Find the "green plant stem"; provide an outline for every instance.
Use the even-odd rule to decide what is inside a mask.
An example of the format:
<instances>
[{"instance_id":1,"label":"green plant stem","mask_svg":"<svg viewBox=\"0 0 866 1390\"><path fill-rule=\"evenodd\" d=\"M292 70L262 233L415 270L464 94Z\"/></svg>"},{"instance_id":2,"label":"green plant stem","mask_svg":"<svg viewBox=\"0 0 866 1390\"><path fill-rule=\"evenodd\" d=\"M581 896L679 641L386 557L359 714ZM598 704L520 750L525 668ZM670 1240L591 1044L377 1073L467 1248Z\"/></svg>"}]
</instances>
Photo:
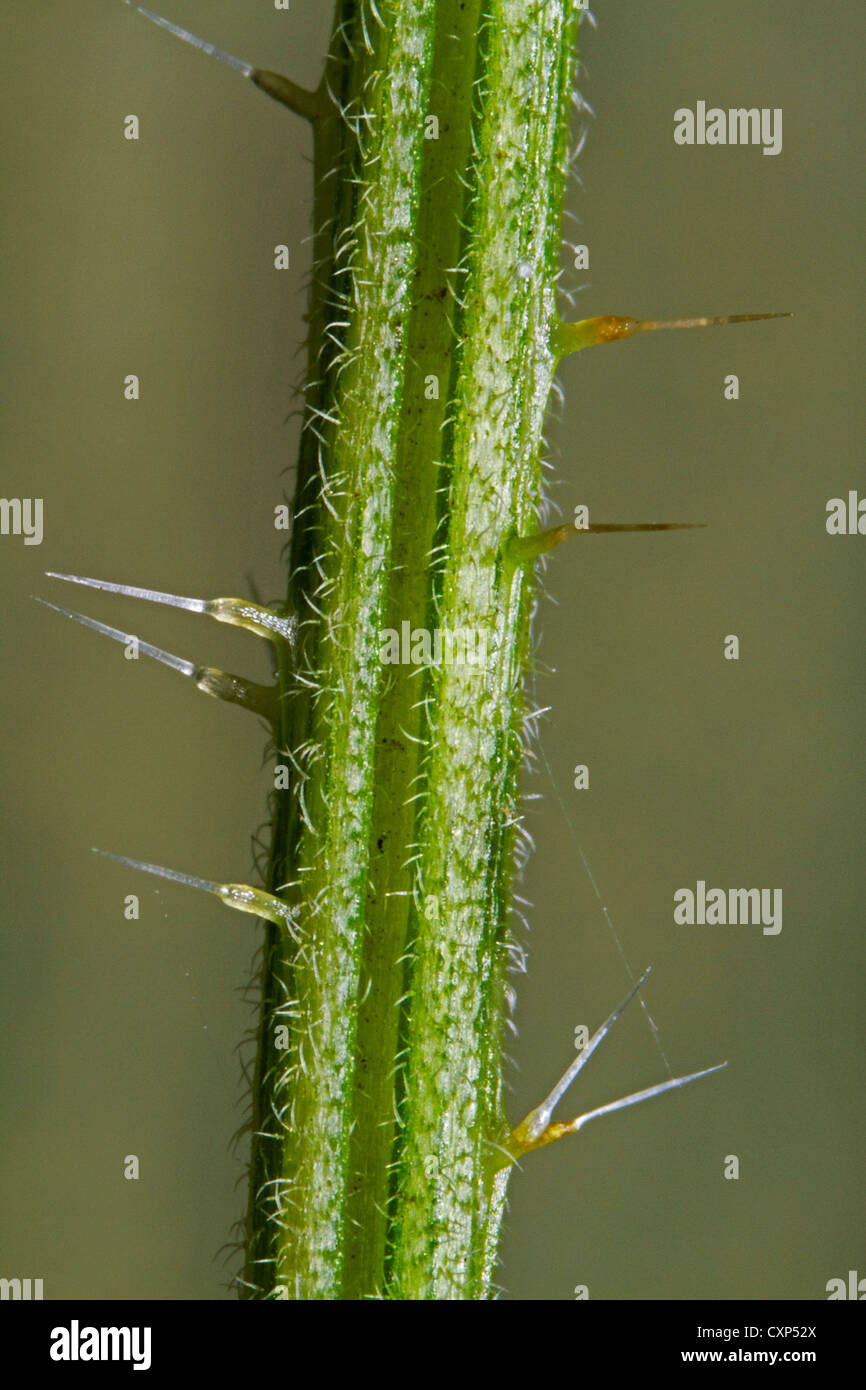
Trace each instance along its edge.
<instances>
[{"instance_id":1,"label":"green plant stem","mask_svg":"<svg viewBox=\"0 0 866 1390\"><path fill-rule=\"evenodd\" d=\"M448 551L438 615L443 627L484 631L489 661L481 670L459 665L442 666L430 709L429 756L417 872L425 904L415 942L407 1052L403 1190L394 1253L394 1288L401 1298L479 1298L487 1293L491 1165L490 1145L505 1128L500 1096L506 928L520 760L529 573L503 565L503 549L510 535L535 529L540 486L539 455L543 418L555 367L550 342L566 157L566 111L571 92L575 13L571 6L506 0L492 7L481 37L485 60L478 78L480 113L476 128L459 362L455 383Z\"/></svg>"},{"instance_id":2,"label":"green plant stem","mask_svg":"<svg viewBox=\"0 0 866 1390\"><path fill-rule=\"evenodd\" d=\"M300 947L269 927L264 960L245 1289L255 1296L317 1298L478 1299L488 1294L504 1187L500 1049L531 575L503 559L509 540L536 527L542 422L555 365L551 344L577 8L575 0L391 0L341 0L323 86L294 106L313 121L316 225L307 406L296 494L289 602L300 620L297 661L282 653L280 749L293 770L292 789L276 797L270 888L299 906ZM487 653L480 664L383 665L382 630L404 625L474 634Z\"/></svg>"}]
</instances>

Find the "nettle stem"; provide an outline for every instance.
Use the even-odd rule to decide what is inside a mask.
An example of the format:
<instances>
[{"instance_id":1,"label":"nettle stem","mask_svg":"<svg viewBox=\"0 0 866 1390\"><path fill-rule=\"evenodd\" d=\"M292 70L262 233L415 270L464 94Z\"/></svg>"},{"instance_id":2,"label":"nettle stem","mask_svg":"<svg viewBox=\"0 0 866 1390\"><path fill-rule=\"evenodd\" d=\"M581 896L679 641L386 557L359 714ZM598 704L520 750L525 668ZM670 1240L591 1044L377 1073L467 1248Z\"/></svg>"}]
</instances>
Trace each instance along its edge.
<instances>
[{"instance_id":1,"label":"nettle stem","mask_svg":"<svg viewBox=\"0 0 866 1390\"><path fill-rule=\"evenodd\" d=\"M261 1015L253 1090L251 1169L242 1295L297 1299L480 1299L489 1296L508 1174L521 1155L609 1113L708 1074L673 1078L563 1124L553 1121L553 1107L623 1009L614 1012L546 1100L512 1131L503 1112L501 1062L510 897L523 743L523 695L534 561L575 531L573 526L538 531L543 418L558 359L573 350L653 330L774 316L656 322L609 316L563 325L555 295L580 0L339 0L327 63L315 92L226 54L165 20L158 23L231 67L313 126L314 250L304 427L298 464L286 607L276 612L239 599L199 600L69 575L55 578L189 610L246 627L275 646L279 682L270 690L144 645L146 653L192 677L200 689L265 715L290 778L275 789L268 891L206 880L115 854L120 863L210 892L265 921ZM587 532L681 529L688 521L585 525ZM58 610L119 641L121 630Z\"/></svg>"},{"instance_id":2,"label":"nettle stem","mask_svg":"<svg viewBox=\"0 0 866 1390\"><path fill-rule=\"evenodd\" d=\"M286 689L284 737L297 773L276 827L272 889L298 895L307 931L291 954L273 934L266 961L265 1001L294 1000L289 1049L279 1055L264 1024L258 1130L269 1111L281 1120L256 1142L247 1283L295 1298L480 1298L487 1293L492 1158L508 1130L502 1107L500 1066L509 885L522 725L521 675L527 643L528 573L504 560L508 540L537 526L542 421L556 362L551 340L578 6L572 2L417 0L407 4L339 6L325 85L330 104L316 117L317 241L307 417L295 510L290 597L299 619L299 670ZM466 641L464 652L424 661L436 631ZM400 657L383 663L383 633L400 634ZM406 633L423 651L406 661Z\"/></svg>"}]
</instances>

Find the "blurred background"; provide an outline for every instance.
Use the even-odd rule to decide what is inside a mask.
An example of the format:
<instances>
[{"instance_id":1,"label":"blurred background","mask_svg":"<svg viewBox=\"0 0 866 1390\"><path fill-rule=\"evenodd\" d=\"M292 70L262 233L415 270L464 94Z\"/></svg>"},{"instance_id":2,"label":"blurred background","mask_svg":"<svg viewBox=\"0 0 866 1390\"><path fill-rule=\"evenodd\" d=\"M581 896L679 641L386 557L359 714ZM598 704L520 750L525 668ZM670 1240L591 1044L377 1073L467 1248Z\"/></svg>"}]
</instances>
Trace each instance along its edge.
<instances>
[{"instance_id":1,"label":"blurred background","mask_svg":"<svg viewBox=\"0 0 866 1390\"><path fill-rule=\"evenodd\" d=\"M567 517L583 502L597 521L697 520L708 529L669 535L581 537L549 558L540 605L534 695L545 714L527 814L537 848L520 891L532 902L508 1073L513 1120L539 1101L573 1054L575 1026L596 1027L647 964L655 968L644 992L661 1044L634 1005L563 1104L563 1118L665 1078L664 1054L676 1074L728 1060L725 1073L599 1123L529 1159L514 1179L499 1281L504 1299L569 1300L585 1284L592 1299L823 1299L828 1279L866 1272L862 1191L866 1138L861 1072L864 1049L864 538L826 535L825 502L866 484L855 450L861 423L862 203L857 178L862 122L863 7L688 3L617 6L600 0L580 31L584 145L564 236L589 246L590 270L563 274L577 317L613 312L647 318L792 309L794 320L634 340L564 362L549 430L550 500ZM244 1146L229 1143L245 1109L236 1045L254 1017L243 995L260 928L203 895L135 875L90 853L93 845L218 879L248 880L269 782L264 733L247 714L201 698L189 683L30 602L36 592L205 663L268 679L267 655L251 637L177 613L69 588L42 576L50 568L200 596L284 590L273 507L292 493L310 208L310 140L303 122L113 0L10 2L0 12L5 163L2 496L45 498L44 543L1 537L3 674L0 732L5 786L0 878L3 914L0 1276L44 1278L46 1298L227 1299L234 1260L222 1249L244 1207ZM250 0L159 0L174 19L251 62L315 85L325 49L331 6L296 0L289 14ZM674 146L673 111L703 99L710 105L783 108L783 151ZM673 893L702 879L711 886L782 888L784 928L673 925ZM273 246L291 247L291 270L273 270ZM123 400L127 373L141 377L141 400ZM723 660L725 635L740 636L740 661ZM140 1156L140 1181L123 1180L125 1155ZM123 919L128 892L141 899L140 921ZM590 790L573 789L575 765L589 765ZM138 142L123 139L125 115L141 120ZM724 377L739 376L740 400L724 400ZM739 1158L739 1180L725 1180L727 1156Z\"/></svg>"}]
</instances>

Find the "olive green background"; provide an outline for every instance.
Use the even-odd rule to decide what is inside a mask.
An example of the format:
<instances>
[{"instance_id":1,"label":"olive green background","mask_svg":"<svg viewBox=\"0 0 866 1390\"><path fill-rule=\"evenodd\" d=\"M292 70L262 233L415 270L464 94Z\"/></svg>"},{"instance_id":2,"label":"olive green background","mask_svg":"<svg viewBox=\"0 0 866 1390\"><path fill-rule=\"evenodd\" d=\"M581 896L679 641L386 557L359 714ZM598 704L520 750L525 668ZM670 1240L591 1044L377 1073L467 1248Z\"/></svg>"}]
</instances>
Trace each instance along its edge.
<instances>
[{"instance_id":1,"label":"olive green background","mask_svg":"<svg viewBox=\"0 0 866 1390\"><path fill-rule=\"evenodd\" d=\"M862 198L856 178L863 122L861 5L597 3L598 33L583 23L581 89L595 111L568 204L581 221L565 233L590 247L590 271L562 275L580 316L611 312L647 317L793 309L792 321L636 340L565 361L549 429L550 497L566 516L582 501L596 520L700 520L708 529L674 535L580 537L549 558L537 620L541 743L569 819L539 758L526 783L535 851L520 890L531 903L508 1075L514 1121L538 1101L572 1055L575 1025L596 1025L627 991L628 973L579 858L582 845L633 971L654 964L645 995L675 1073L729 1060L727 1072L591 1127L528 1160L514 1179L499 1279L505 1298L570 1300L579 1284L595 1299L822 1299L827 1279L866 1269L863 1214L864 1130L864 538L825 535L825 502L866 484L859 464ZM231 72L172 40L116 0L7 0L0 14L4 164L3 495L45 498L44 544L2 536L3 943L0 1276L43 1277L46 1297L226 1298L234 1260L222 1248L244 1206L244 1146L229 1147L245 1108L236 1045L254 1016L242 997L260 928L212 899L135 875L89 853L94 845L216 878L247 880L268 786L264 733L248 715L199 696L189 683L30 602L31 591L83 610L192 659L266 678L264 644L194 617L65 587L42 576L47 567L203 596L284 589L272 508L291 492L309 244L310 144L307 128ZM324 53L330 5L296 0L286 15L264 0L159 0L174 18L251 61L313 85ZM664 1078L664 1064L639 1006L632 1006L562 1107L563 1117ZM784 108L784 149L675 147L673 111L708 104ZM672 893L701 879L714 886L783 888L784 928L674 926ZM140 894L141 921L124 921L123 896ZM141 376L141 401L123 401L123 377ZM273 270L273 246L290 245L291 270ZM572 789L575 764L590 765L590 791ZM740 376L740 401L723 400L725 374ZM722 659L727 633L741 637L740 661ZM123 1180L125 1155L140 1156L140 1181ZM138 143L122 138L128 112L142 121ZM739 1181L724 1179L725 1156L739 1156Z\"/></svg>"}]
</instances>

